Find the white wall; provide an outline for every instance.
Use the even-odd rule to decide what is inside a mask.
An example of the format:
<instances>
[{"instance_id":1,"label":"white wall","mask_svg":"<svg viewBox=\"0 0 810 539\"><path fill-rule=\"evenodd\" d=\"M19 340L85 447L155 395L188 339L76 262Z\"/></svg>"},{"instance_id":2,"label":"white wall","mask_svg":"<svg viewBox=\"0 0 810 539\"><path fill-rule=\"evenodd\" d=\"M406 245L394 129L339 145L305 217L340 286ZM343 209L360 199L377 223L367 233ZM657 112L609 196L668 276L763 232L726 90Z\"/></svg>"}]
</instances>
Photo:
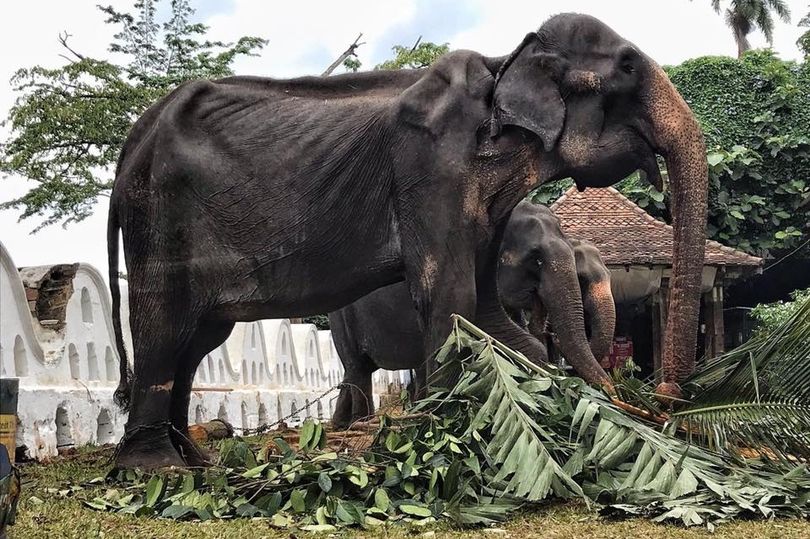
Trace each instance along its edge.
<instances>
[{"instance_id":1,"label":"white wall","mask_svg":"<svg viewBox=\"0 0 810 539\"><path fill-rule=\"evenodd\" d=\"M32 458L55 456L59 446L114 443L122 436L126 419L111 399L119 378L119 360L114 341L109 292L99 272L92 266L81 264L73 280L74 291L68 302L64 329L57 331L42 327L30 314L22 282L10 256L0 242L0 375L20 378L18 445L26 445ZM286 420L287 424L296 425L308 416L327 420L334 410L337 390L319 400L322 394L341 382L343 369L329 331L320 331L312 324L291 324L288 319L238 323L227 341L204 358L196 372L189 413L190 422L206 421L219 417L228 421L237 429L251 429L289 416L297 409L304 409ZM400 372L378 371L374 378L375 393L387 391L390 385L407 384L407 376ZM122 319L127 321L126 283L122 281ZM128 324L124 323L125 344L131 362L131 340Z\"/></svg>"}]
</instances>

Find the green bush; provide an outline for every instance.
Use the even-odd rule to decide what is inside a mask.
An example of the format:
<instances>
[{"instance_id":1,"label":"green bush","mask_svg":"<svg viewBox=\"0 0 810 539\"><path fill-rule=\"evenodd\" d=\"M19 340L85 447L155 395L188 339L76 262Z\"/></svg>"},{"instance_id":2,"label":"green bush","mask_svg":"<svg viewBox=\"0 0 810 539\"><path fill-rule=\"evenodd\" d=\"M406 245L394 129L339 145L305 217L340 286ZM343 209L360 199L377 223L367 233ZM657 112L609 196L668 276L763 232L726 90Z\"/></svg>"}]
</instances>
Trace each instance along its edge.
<instances>
[{"instance_id":1,"label":"green bush","mask_svg":"<svg viewBox=\"0 0 810 539\"><path fill-rule=\"evenodd\" d=\"M794 316L804 302L810 301L810 288L802 290L797 290L791 293L791 301L786 302L782 301L766 304L759 304L751 311L751 315L760 325L757 331L760 333L769 334L793 316Z\"/></svg>"}]
</instances>

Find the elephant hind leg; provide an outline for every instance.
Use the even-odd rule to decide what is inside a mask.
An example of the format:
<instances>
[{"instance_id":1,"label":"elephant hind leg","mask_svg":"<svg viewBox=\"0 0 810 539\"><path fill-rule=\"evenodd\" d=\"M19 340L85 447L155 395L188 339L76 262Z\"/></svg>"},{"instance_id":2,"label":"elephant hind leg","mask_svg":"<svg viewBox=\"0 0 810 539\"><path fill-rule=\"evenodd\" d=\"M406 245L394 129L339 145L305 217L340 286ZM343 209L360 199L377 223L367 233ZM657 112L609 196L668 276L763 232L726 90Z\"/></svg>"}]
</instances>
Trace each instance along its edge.
<instances>
[{"instance_id":1,"label":"elephant hind leg","mask_svg":"<svg viewBox=\"0 0 810 539\"><path fill-rule=\"evenodd\" d=\"M171 412L175 394L188 393L182 383L175 389L182 358L186 355L191 339L197 330L199 318L188 305L182 305L169 293L161 293L147 286L138 286L134 284L130 290L131 311L130 320L132 332L134 353L134 364L131 394L132 400L124 435L118 447L115 459L117 468L133 468L154 469L172 466L182 467L187 464L172 439L173 428Z\"/></svg>"}]
</instances>

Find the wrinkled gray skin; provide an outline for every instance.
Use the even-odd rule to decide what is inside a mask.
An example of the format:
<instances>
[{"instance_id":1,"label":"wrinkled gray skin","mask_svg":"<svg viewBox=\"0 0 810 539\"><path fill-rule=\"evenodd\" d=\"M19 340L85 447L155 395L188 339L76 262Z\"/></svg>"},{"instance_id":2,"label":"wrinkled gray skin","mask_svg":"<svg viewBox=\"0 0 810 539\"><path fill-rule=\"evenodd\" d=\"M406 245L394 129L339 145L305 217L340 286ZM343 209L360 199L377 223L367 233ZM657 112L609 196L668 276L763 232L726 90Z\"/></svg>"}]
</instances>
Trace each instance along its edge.
<instances>
[{"instance_id":1,"label":"wrinkled gray skin","mask_svg":"<svg viewBox=\"0 0 810 539\"><path fill-rule=\"evenodd\" d=\"M122 147L111 196L107 236L114 326L122 373L116 400L130 411L115 463L122 468L206 464L205 456L188 438L188 412L193 376L203 356L226 340L235 322L333 312L382 286L405 280L418 314L426 357L446 339L453 311L467 317L498 338L536 358L542 345L511 321L498 302L496 279L499 239L510 211L537 184L571 176L580 187L609 185L642 168L659 184L656 153L666 158L674 205L675 253L663 359L665 390L674 395L693 364L704 240L707 186L705 148L698 122L659 66L601 22L589 16L566 14L550 18L538 31L528 34L510 56L492 58L470 51L452 51L424 70L383 71L281 80L245 76L185 83L148 109L136 122ZM128 372L119 316L118 259L119 230L122 237L129 282L130 325L134 350L133 375Z\"/></svg>"},{"instance_id":2,"label":"wrinkled gray skin","mask_svg":"<svg viewBox=\"0 0 810 539\"><path fill-rule=\"evenodd\" d=\"M523 322L524 314L531 313L530 331L544 343L547 338L547 322L554 328L560 350L582 377L591 382L603 382L607 376L597 363L611 339L615 322L608 271L593 244L569 239L561 230L558 218L546 207L522 201L514 209L506 227L501 247L497 281L501 301L514 320ZM416 312L408 300L407 288L400 282L380 289L329 315L333 339L343 365L345 373L332 424L342 428L373 413L371 394L372 373L378 369L413 369L416 375L415 387L421 389L426 386L425 357L419 344L422 340ZM599 312L606 298L602 297L605 283L612 310ZM591 342L586 335L586 319L591 321ZM594 357L593 348L601 355Z\"/></svg>"}]
</instances>

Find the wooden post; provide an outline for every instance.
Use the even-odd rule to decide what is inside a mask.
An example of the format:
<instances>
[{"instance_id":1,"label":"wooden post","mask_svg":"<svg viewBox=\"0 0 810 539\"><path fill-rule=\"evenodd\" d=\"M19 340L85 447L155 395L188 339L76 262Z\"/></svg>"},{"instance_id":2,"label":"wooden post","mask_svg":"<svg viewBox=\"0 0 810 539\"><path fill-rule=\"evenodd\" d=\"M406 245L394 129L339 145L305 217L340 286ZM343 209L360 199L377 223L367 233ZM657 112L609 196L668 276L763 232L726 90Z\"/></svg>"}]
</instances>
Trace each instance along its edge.
<instances>
[{"instance_id":1,"label":"wooden post","mask_svg":"<svg viewBox=\"0 0 810 539\"><path fill-rule=\"evenodd\" d=\"M14 464L16 449L17 410L19 387L19 380L16 378L4 378L0 380L0 444L6 446L10 461Z\"/></svg>"},{"instance_id":2,"label":"wooden post","mask_svg":"<svg viewBox=\"0 0 810 539\"><path fill-rule=\"evenodd\" d=\"M653 296L652 323L653 358L656 383L660 383L662 376L662 360L664 336L666 330L669 293L668 279L662 279L659 290Z\"/></svg>"},{"instance_id":3,"label":"wooden post","mask_svg":"<svg viewBox=\"0 0 810 539\"><path fill-rule=\"evenodd\" d=\"M716 284L711 290L703 295L703 299L705 308L705 354L708 359L716 357L724 353L724 321L723 317L724 301L722 284Z\"/></svg>"},{"instance_id":4,"label":"wooden post","mask_svg":"<svg viewBox=\"0 0 810 539\"><path fill-rule=\"evenodd\" d=\"M712 296L714 291L713 289L701 295L701 299L704 315L704 321L703 325L705 328L703 332L704 338L704 354L707 360L714 357L714 314L714 303L712 300Z\"/></svg>"},{"instance_id":5,"label":"wooden post","mask_svg":"<svg viewBox=\"0 0 810 539\"><path fill-rule=\"evenodd\" d=\"M662 343L661 341L663 333L661 326L661 312L660 298L658 292L652 295L651 314L652 349L653 361L653 367L656 383L660 383L660 377L662 358Z\"/></svg>"}]
</instances>

